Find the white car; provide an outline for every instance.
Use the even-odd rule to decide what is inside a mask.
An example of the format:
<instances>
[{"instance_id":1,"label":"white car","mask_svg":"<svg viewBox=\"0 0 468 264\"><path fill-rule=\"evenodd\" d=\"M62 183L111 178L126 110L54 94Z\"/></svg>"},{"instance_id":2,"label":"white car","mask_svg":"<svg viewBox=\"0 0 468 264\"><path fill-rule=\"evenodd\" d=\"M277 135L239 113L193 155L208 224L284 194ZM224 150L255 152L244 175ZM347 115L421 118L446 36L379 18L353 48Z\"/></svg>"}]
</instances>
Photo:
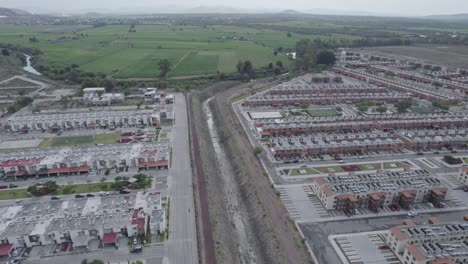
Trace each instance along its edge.
<instances>
[{"instance_id":1,"label":"white car","mask_svg":"<svg viewBox=\"0 0 468 264\"><path fill-rule=\"evenodd\" d=\"M419 215L416 213L418 212L412 211L408 212L407 215L411 217Z\"/></svg>"}]
</instances>

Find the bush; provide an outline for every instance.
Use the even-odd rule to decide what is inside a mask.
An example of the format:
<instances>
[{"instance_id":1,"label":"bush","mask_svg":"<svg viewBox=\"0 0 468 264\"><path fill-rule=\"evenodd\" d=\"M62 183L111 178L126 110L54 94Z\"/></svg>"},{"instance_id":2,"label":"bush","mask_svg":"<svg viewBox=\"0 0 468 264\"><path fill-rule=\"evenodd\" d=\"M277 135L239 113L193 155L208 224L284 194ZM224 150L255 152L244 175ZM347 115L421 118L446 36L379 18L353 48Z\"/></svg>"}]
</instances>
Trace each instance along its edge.
<instances>
[{"instance_id":1,"label":"bush","mask_svg":"<svg viewBox=\"0 0 468 264\"><path fill-rule=\"evenodd\" d=\"M460 158L456 158L452 156L446 155L448 156L444 156L443 160L447 163L451 165L461 164L463 163L461 159Z\"/></svg>"},{"instance_id":2,"label":"bush","mask_svg":"<svg viewBox=\"0 0 468 264\"><path fill-rule=\"evenodd\" d=\"M253 149L254 156L255 155L257 156L262 153L263 149L261 147L257 146Z\"/></svg>"}]
</instances>

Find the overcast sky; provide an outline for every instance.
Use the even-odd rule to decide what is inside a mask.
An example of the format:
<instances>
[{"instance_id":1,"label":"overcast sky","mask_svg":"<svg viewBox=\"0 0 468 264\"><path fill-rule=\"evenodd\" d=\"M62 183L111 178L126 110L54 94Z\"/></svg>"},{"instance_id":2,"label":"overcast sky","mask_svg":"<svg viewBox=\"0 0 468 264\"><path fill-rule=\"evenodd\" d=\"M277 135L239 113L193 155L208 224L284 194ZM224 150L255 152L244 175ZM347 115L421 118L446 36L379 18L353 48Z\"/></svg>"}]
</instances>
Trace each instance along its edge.
<instances>
[{"instance_id":1,"label":"overcast sky","mask_svg":"<svg viewBox=\"0 0 468 264\"><path fill-rule=\"evenodd\" d=\"M222 1L216 0L167 0L165 1L157 0L63 0L0 0L0 7L26 8L38 10L69 11L84 9L113 9L169 6L174 5L182 7L188 7L221 5L239 8L252 9L256 9L260 8L265 9L292 9L300 11L310 9L328 9L352 11L363 11L375 13L410 15L448 14L459 13L468 13L468 0L359 0L291 0L287 1L269 0L226 0Z\"/></svg>"}]
</instances>

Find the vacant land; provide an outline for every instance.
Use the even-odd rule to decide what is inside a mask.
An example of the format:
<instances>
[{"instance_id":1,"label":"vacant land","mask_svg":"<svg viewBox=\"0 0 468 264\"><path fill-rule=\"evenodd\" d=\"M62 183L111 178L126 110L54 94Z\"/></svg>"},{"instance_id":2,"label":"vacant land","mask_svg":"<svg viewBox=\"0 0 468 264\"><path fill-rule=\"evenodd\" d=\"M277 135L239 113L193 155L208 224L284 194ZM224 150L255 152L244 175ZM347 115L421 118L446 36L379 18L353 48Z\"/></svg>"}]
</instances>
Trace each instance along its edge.
<instances>
[{"instance_id":1,"label":"vacant land","mask_svg":"<svg viewBox=\"0 0 468 264\"><path fill-rule=\"evenodd\" d=\"M459 67L468 68L468 46L458 46L436 45L426 45L424 46L411 46L389 47L385 47L371 48L371 50L392 54L413 57L442 64L449 65L453 67Z\"/></svg>"},{"instance_id":2,"label":"vacant land","mask_svg":"<svg viewBox=\"0 0 468 264\"><path fill-rule=\"evenodd\" d=\"M117 142L121 137L119 133L111 133L107 134L90 135L82 136L58 137L45 139L40 145L41 148L54 147L59 147L72 146L81 145L104 144L113 144Z\"/></svg>"}]
</instances>

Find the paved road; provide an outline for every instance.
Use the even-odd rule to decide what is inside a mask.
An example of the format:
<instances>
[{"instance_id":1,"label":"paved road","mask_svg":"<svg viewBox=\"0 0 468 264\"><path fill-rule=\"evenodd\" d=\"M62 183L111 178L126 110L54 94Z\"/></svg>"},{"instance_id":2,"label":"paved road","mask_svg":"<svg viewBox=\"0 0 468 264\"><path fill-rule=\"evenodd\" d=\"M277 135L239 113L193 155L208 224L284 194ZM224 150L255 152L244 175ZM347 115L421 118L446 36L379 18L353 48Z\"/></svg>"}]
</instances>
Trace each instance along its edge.
<instances>
[{"instance_id":1,"label":"paved road","mask_svg":"<svg viewBox=\"0 0 468 264\"><path fill-rule=\"evenodd\" d=\"M172 136L172 159L170 171L169 189L170 203L170 219L169 224L170 234L169 239L166 244L168 262L172 264L194 264L198 263L198 256L196 227L194 209L194 200L192 184L192 176L188 128L188 121L185 97L181 94L176 94L175 121Z\"/></svg>"}]
</instances>

